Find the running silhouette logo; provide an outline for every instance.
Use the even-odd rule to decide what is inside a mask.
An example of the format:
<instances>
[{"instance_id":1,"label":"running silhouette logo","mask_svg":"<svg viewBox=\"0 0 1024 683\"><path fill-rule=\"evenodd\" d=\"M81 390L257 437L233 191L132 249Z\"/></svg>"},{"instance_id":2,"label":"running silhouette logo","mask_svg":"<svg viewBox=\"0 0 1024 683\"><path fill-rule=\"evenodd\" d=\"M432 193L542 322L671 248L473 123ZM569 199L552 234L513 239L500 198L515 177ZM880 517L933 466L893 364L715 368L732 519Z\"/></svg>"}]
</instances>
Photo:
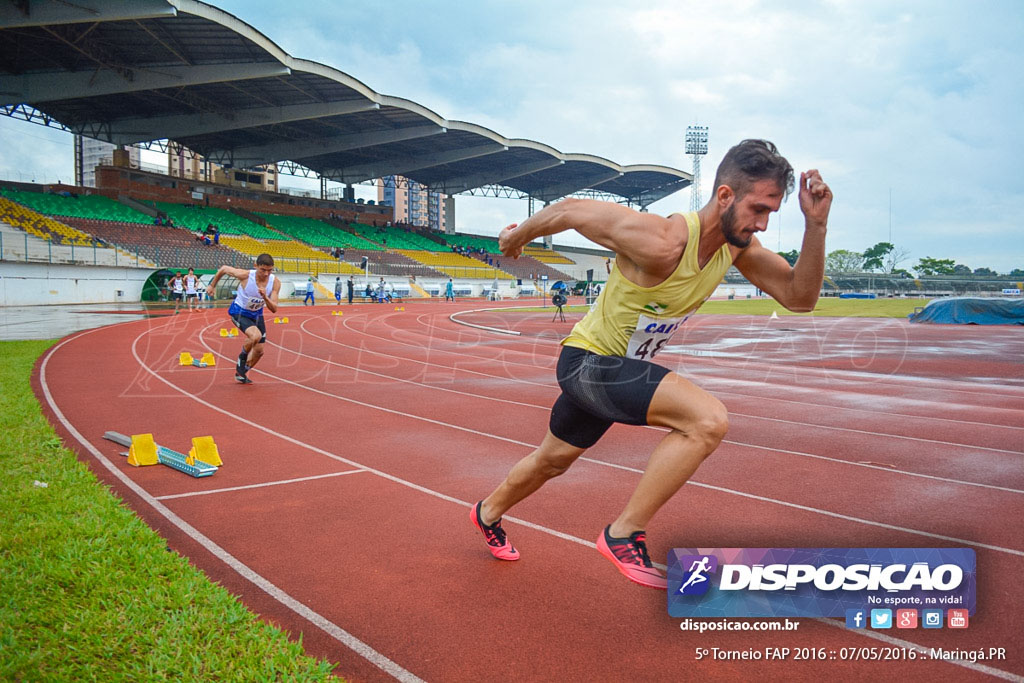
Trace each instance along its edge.
<instances>
[{"instance_id":1,"label":"running silhouette logo","mask_svg":"<svg viewBox=\"0 0 1024 683\"><path fill-rule=\"evenodd\" d=\"M680 595L704 595L711 586L710 575L716 573L718 566L718 558L713 555L688 555L679 557L680 567L688 567L682 575L682 582L678 590Z\"/></svg>"}]
</instances>

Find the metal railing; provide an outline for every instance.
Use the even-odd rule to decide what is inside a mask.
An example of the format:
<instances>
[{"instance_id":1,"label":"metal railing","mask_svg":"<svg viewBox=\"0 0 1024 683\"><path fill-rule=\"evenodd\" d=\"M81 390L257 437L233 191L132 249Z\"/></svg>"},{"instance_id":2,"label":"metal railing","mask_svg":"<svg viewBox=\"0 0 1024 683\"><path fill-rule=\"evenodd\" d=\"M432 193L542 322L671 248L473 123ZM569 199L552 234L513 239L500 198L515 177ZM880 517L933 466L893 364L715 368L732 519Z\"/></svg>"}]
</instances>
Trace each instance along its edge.
<instances>
[{"instance_id":1,"label":"metal railing","mask_svg":"<svg viewBox=\"0 0 1024 683\"><path fill-rule=\"evenodd\" d=\"M137 249L134 254L113 245L94 241L87 245L77 244L55 244L51 241L38 238L25 233L20 234L12 232L0 231L0 260L56 264L97 265L131 267L148 267L145 257L140 255Z\"/></svg>"}]
</instances>

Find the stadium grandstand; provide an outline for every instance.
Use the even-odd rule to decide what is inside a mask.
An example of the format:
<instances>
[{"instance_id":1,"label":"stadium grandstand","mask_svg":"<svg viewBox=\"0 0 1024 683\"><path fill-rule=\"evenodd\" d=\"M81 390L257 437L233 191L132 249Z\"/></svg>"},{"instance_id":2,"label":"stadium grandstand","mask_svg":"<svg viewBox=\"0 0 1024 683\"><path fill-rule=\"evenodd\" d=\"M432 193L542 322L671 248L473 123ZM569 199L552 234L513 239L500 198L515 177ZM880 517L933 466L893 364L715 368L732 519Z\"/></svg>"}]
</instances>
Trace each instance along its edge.
<instances>
[{"instance_id":1,"label":"stadium grandstand","mask_svg":"<svg viewBox=\"0 0 1024 683\"><path fill-rule=\"evenodd\" d=\"M44 12L12 11L0 14L0 69L16 75L0 98L0 113L117 145L138 145L162 151L183 148L226 172L188 179L133 162L122 146L95 168L95 186L3 182L3 260L88 262L66 251L92 250L95 265L108 250L119 265L129 253L141 268L212 268L219 262L245 268L256 253L273 253L281 272L299 279L323 273L378 275L395 278L460 279L478 294L496 281L571 279L574 261L554 251L548 243L517 263L500 257L495 239L397 224L391 207L355 199L354 185L394 176L447 195L445 226L454 231L454 196L468 192L549 202L571 194L620 201L641 208L690 185L691 174L657 164L623 165L589 154L566 154L537 141L509 138L475 124L444 119L416 102L377 93L356 79L329 66L293 57L250 25L202 1L181 6L156 0L145 3L100 3L81 24L80 7L55 3ZM320 178L320 196L296 196L262 185L233 182L267 163L287 172ZM117 53L118 66L111 67L108 55ZM328 182L343 186L328 192Z\"/></svg>"},{"instance_id":2,"label":"stadium grandstand","mask_svg":"<svg viewBox=\"0 0 1024 683\"><path fill-rule=\"evenodd\" d=\"M0 181L0 244L4 262L64 261L85 265L130 263L144 269L212 268L221 263L246 268L257 253L273 253L280 271L297 281L324 273L431 279L458 278L481 294L497 279L534 288L537 281L606 279L609 253L531 243L518 261L501 257L495 238L455 233L454 198L463 193L516 197L546 204L569 195L615 200L641 209L689 185L693 176L677 169L647 164L626 166L592 155L563 153L537 141L509 138L476 124L447 120L415 102L379 94L346 73L284 53L273 41L232 15L202 2L179 7L156 0L152 3L100 4L84 25L74 4L53 4L46 13L8 12L0 16L1 68L16 76L0 96L0 113L122 146L141 145L152 149L185 148L231 172L192 180L133 165L123 146L95 168L95 187ZM444 203L446 233L396 222L392 207L355 199L354 185L396 176L450 197ZM825 294L873 290L888 296L998 291L1012 283L1005 279L963 277L908 279L867 274L842 274L825 281ZM320 180L320 196L300 196L231 180L265 164ZM120 55L117 68L108 65L110 50Z\"/></svg>"}]
</instances>

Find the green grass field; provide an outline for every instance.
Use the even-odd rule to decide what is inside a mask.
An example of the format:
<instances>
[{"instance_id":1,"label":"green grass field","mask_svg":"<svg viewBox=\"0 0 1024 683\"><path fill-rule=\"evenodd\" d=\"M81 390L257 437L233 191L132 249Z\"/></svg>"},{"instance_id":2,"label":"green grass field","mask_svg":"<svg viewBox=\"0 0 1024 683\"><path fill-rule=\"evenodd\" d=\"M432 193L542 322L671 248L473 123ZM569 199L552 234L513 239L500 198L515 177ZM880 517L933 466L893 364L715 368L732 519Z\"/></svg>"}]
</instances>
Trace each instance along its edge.
<instances>
[{"instance_id":1,"label":"green grass field","mask_svg":"<svg viewBox=\"0 0 1024 683\"><path fill-rule=\"evenodd\" d=\"M773 300L769 299L745 299L708 301L699 310L699 314L771 315L773 311L780 316L787 315L794 315L827 317L862 317L903 318L914 312L915 308L925 306L930 299L852 299L820 298L813 312L807 313L792 313ZM517 308L512 310L524 312L550 312L555 309L551 305L544 307ZM564 306L564 311L568 313L585 313L588 309L587 305Z\"/></svg>"},{"instance_id":2,"label":"green grass field","mask_svg":"<svg viewBox=\"0 0 1024 683\"><path fill-rule=\"evenodd\" d=\"M34 362L54 341L0 342L0 387L0 472L0 681L215 681L334 680L331 664L306 657L300 643L289 641L283 632L261 621L225 589L213 583L183 557L167 550L166 542L111 493L74 454L67 450L43 415L29 385Z\"/></svg>"}]
</instances>

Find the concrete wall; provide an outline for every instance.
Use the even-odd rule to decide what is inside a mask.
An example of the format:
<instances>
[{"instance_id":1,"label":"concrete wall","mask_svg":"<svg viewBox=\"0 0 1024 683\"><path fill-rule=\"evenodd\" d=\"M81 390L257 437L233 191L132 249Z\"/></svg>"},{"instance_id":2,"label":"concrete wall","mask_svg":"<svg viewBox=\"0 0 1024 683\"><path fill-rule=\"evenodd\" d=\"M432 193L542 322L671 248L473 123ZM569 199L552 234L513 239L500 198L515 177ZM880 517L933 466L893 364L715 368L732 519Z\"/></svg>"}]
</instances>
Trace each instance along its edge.
<instances>
[{"instance_id":1,"label":"concrete wall","mask_svg":"<svg viewBox=\"0 0 1024 683\"><path fill-rule=\"evenodd\" d=\"M0 306L127 302L137 302L141 300L141 293L143 285L153 271L149 269L58 264L23 263L4 261L0 263Z\"/></svg>"}]
</instances>

